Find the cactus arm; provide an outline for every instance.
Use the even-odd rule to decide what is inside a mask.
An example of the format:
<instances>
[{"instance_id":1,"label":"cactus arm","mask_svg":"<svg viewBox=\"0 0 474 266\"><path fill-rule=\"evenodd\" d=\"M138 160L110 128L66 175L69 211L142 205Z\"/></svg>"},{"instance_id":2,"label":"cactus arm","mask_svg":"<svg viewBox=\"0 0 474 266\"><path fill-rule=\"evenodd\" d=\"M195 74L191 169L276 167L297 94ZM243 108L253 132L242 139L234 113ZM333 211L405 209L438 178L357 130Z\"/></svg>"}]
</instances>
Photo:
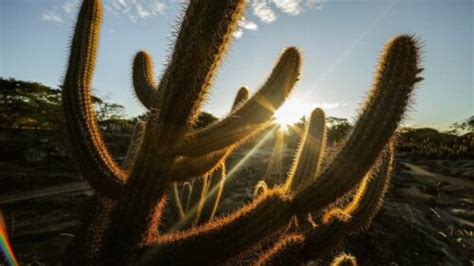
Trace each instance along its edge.
<instances>
[{"instance_id":1,"label":"cactus arm","mask_svg":"<svg viewBox=\"0 0 474 266\"><path fill-rule=\"evenodd\" d=\"M205 155L198 157L186 157L179 160L173 165L170 174L173 180L178 181L186 179L190 177L196 177L211 173L215 171L226 159L232 152L235 147L229 147L224 150ZM234 100L231 111L233 111L243 104L248 100L249 94L247 87L241 87L238 92Z\"/></svg>"},{"instance_id":2,"label":"cactus arm","mask_svg":"<svg viewBox=\"0 0 474 266\"><path fill-rule=\"evenodd\" d=\"M384 48L373 85L356 125L342 148L317 179L298 193L294 198L297 210L317 211L347 192L363 178L382 151L385 145L393 135L409 102L415 83L421 79L417 77L419 59L418 58L418 49L416 41L412 36L401 35L388 42Z\"/></svg>"},{"instance_id":3,"label":"cactus arm","mask_svg":"<svg viewBox=\"0 0 474 266\"><path fill-rule=\"evenodd\" d=\"M202 206L204 204L203 200L204 200L207 194L209 187L209 182L212 177L210 174L206 174L201 178L194 180L193 187L193 192L190 197L190 208L187 214L186 221L183 223L182 228L186 228L197 224L198 221L201 214Z\"/></svg>"},{"instance_id":4,"label":"cactus arm","mask_svg":"<svg viewBox=\"0 0 474 266\"><path fill-rule=\"evenodd\" d=\"M132 77L133 75L133 85L135 92L136 96L146 109L151 109L155 101L160 101L155 99L158 95L158 91L156 82L154 78L153 66L153 62L151 56L147 52L142 50L136 53L133 63Z\"/></svg>"},{"instance_id":5,"label":"cactus arm","mask_svg":"<svg viewBox=\"0 0 474 266\"><path fill-rule=\"evenodd\" d=\"M342 210L330 210L323 218L323 225L308 234L306 244L302 252L307 259L323 256L337 247L347 234L354 234L365 228L375 216L383 200L390 183L393 172L394 152L392 144L389 144L386 149L381 155L378 161L369 174L364 179L359 186L355 195L351 202Z\"/></svg>"},{"instance_id":6,"label":"cactus arm","mask_svg":"<svg viewBox=\"0 0 474 266\"><path fill-rule=\"evenodd\" d=\"M181 195L183 195L183 199L185 199L184 211L186 212L189 210L191 202L191 198L193 187L191 182L185 182L184 181L182 190Z\"/></svg>"},{"instance_id":7,"label":"cactus arm","mask_svg":"<svg viewBox=\"0 0 474 266\"><path fill-rule=\"evenodd\" d=\"M210 175L209 185L208 186L208 190L203 200L203 204L200 211L199 210L200 216L197 224L202 224L209 221L213 219L219 205L224 186L226 174L226 170L225 163L221 163L218 174Z\"/></svg>"},{"instance_id":8,"label":"cactus arm","mask_svg":"<svg viewBox=\"0 0 474 266\"><path fill-rule=\"evenodd\" d=\"M178 182L174 182L172 186L173 186L173 191L172 189L173 197L174 202L171 202L173 209L176 209L177 215L177 219L174 219L175 222L180 221L182 221L186 216L188 212L192 194L194 180L193 183L189 182L184 182L181 187L181 189Z\"/></svg>"},{"instance_id":9,"label":"cactus arm","mask_svg":"<svg viewBox=\"0 0 474 266\"><path fill-rule=\"evenodd\" d=\"M175 47L168 66L159 85L160 90L163 89L163 98L153 104L154 109L161 103L161 111L159 123L163 123L163 133L160 139L166 148L167 144L174 145L175 141L180 139L190 127L199 112L199 108L205 98L211 82L222 59L231 42L233 32L245 8L245 0L216 1L196 0L190 2L183 19L180 30L177 36Z\"/></svg>"},{"instance_id":10,"label":"cactus arm","mask_svg":"<svg viewBox=\"0 0 474 266\"><path fill-rule=\"evenodd\" d=\"M181 194L178 188L178 183L175 182L173 185L173 191L174 199L177 211L178 211L179 219L184 219L185 215L185 210L183 206L182 201L180 197L180 193Z\"/></svg>"},{"instance_id":11,"label":"cactus arm","mask_svg":"<svg viewBox=\"0 0 474 266\"><path fill-rule=\"evenodd\" d=\"M285 188L288 192L297 190L297 188L314 180L313 178L318 174L321 162L322 154L324 151L326 140L325 114L322 109L317 108L312 112L296 154L293 167L286 181ZM309 180L304 180L306 178Z\"/></svg>"},{"instance_id":12,"label":"cactus arm","mask_svg":"<svg viewBox=\"0 0 474 266\"><path fill-rule=\"evenodd\" d=\"M168 233L158 236L143 253L139 265L152 265L159 264L166 265L170 264L179 265L212 265L224 261L228 258L240 253L251 243L255 243L274 231L276 228L280 228L286 225L292 216L291 207L291 201L285 196L281 190L270 190L259 198L230 215L222 218L216 219L205 225L197 226L185 231L173 233ZM210 254L208 250L214 250ZM246 237L242 237L243 233Z\"/></svg>"},{"instance_id":13,"label":"cactus arm","mask_svg":"<svg viewBox=\"0 0 474 266\"><path fill-rule=\"evenodd\" d=\"M358 266L357 259L353 256L349 254L343 253L338 255L337 255L331 263L331 265L329 266Z\"/></svg>"},{"instance_id":14,"label":"cactus arm","mask_svg":"<svg viewBox=\"0 0 474 266\"><path fill-rule=\"evenodd\" d=\"M269 265L274 265L272 266L281 265L281 266L288 265L298 265L299 260L299 256L303 247L305 242L305 238L304 234L300 233L290 233L284 235L270 248L263 253L252 265L258 266Z\"/></svg>"},{"instance_id":15,"label":"cactus arm","mask_svg":"<svg viewBox=\"0 0 474 266\"><path fill-rule=\"evenodd\" d=\"M221 151L207 155L195 158L193 157L186 157L179 160L172 166L171 172L172 180L177 181L181 181L186 180L192 177L198 177L210 173L214 172L219 166L230 155L230 151L225 150Z\"/></svg>"},{"instance_id":16,"label":"cactus arm","mask_svg":"<svg viewBox=\"0 0 474 266\"><path fill-rule=\"evenodd\" d=\"M249 92L247 87L246 86L242 86L238 91L233 103L231 111L233 111L240 107L243 104L249 99Z\"/></svg>"},{"instance_id":17,"label":"cactus arm","mask_svg":"<svg viewBox=\"0 0 474 266\"><path fill-rule=\"evenodd\" d=\"M256 198L263 193L267 193L265 192L269 189L265 181L264 180L260 180L257 184L254 189L253 196L255 198Z\"/></svg>"},{"instance_id":18,"label":"cactus arm","mask_svg":"<svg viewBox=\"0 0 474 266\"><path fill-rule=\"evenodd\" d=\"M362 181L353 199L347 206L342 209L334 208L324 215L322 224L309 230L303 242L289 242L284 239L288 236L282 236L273 247L266 251L259 259L259 264L272 265L285 265L284 262L302 260L308 260L324 256L337 248L347 234L354 234L365 228L375 216L377 211L384 199L385 194L390 185L391 178L393 174L394 154L393 144L388 144L386 149L380 157L376 165L372 167L371 172Z\"/></svg>"},{"instance_id":19,"label":"cactus arm","mask_svg":"<svg viewBox=\"0 0 474 266\"><path fill-rule=\"evenodd\" d=\"M370 174L361 183L351 203L341 210L342 214L351 217L346 224L346 227L351 231L348 233L354 233L359 231L359 230L367 228L373 218L378 211L385 197L386 192L389 188L394 171L394 146L391 142L382 155L381 162L378 162Z\"/></svg>"},{"instance_id":20,"label":"cactus arm","mask_svg":"<svg viewBox=\"0 0 474 266\"><path fill-rule=\"evenodd\" d=\"M290 47L284 51L266 82L256 94L228 116L222 120L204 129L189 135L176 147L176 153L180 155L189 156L200 156L244 141L255 132L262 129L262 125L267 124L276 109L283 103L290 93L298 79L301 65L301 56L299 51L295 47Z\"/></svg>"},{"instance_id":21,"label":"cactus arm","mask_svg":"<svg viewBox=\"0 0 474 266\"><path fill-rule=\"evenodd\" d=\"M73 157L80 171L93 188L105 196L114 199L118 198L121 193L128 174L114 161L103 141L95 116L91 96L91 82L94 70L102 15L102 8L99 0L86 0L81 7L72 42L68 65L63 87L63 105L66 123L66 129Z\"/></svg>"}]
</instances>

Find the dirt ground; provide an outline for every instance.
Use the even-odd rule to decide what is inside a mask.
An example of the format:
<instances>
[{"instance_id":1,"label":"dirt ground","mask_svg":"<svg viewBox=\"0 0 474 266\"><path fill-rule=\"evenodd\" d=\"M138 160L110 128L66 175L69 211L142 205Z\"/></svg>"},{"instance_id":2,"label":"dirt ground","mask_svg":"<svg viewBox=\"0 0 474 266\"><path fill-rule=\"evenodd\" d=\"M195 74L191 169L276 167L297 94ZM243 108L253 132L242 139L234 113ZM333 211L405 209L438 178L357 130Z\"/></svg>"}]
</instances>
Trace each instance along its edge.
<instances>
[{"instance_id":1,"label":"dirt ground","mask_svg":"<svg viewBox=\"0 0 474 266\"><path fill-rule=\"evenodd\" d=\"M343 247L335 253L346 251L357 257L361 265L474 265L474 175L474 161L413 161L403 156L399 156L394 181L385 203L369 229L354 236L348 236ZM81 212L93 193L87 184L74 172L59 172L45 171L41 177L57 180L53 182L42 182L33 188L10 189L6 191L0 191L0 205L5 217L9 235L15 252L22 265L50 265L59 262L66 246L70 243L80 223ZM269 174L266 162L269 156L268 152L263 151L253 154L238 170L230 171L219 210L219 215L229 213L251 199L254 187L263 176ZM1 179L35 175L23 168L1 165L0 174ZM335 254L331 254L327 258L312 262L313 265L325 265ZM238 165L239 159L230 159L229 170ZM282 181L275 178L267 178L266 181L271 185ZM287 171L288 164L280 167L278 171L282 174ZM68 176L63 178L50 177L62 175ZM273 171L270 175L279 175ZM36 178L40 178L36 170Z\"/></svg>"}]
</instances>

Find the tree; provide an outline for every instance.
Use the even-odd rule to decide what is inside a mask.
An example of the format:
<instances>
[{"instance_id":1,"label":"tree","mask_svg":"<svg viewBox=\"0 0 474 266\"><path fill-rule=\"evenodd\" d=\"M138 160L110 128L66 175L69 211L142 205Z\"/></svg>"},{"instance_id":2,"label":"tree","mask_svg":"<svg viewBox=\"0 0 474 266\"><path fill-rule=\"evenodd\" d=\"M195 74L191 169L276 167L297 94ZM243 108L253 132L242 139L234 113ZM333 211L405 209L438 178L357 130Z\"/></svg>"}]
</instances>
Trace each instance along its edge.
<instances>
[{"instance_id":1,"label":"tree","mask_svg":"<svg viewBox=\"0 0 474 266\"><path fill-rule=\"evenodd\" d=\"M24 81L18 80L12 78L8 79L0 78L0 127L7 128L41 128L56 129L64 122L63 110L61 103L61 98L62 90L49 87L37 82ZM97 96L92 96L92 101L94 105L97 119L103 130L109 131L114 128L118 128L122 131L132 131L133 125L136 119L126 119L124 113L125 107L119 104L107 102Z\"/></svg>"},{"instance_id":2,"label":"tree","mask_svg":"<svg viewBox=\"0 0 474 266\"><path fill-rule=\"evenodd\" d=\"M328 125L328 131L327 133L329 143L338 142L341 140L349 133L352 128L352 126L348 121L346 118L330 117L329 116L326 120Z\"/></svg>"},{"instance_id":3,"label":"tree","mask_svg":"<svg viewBox=\"0 0 474 266\"><path fill-rule=\"evenodd\" d=\"M0 78L0 127L15 128L29 127L38 128L53 128L58 126L63 120L61 101L61 90L54 89L39 83L35 82L20 81L12 78L8 79Z\"/></svg>"},{"instance_id":4,"label":"tree","mask_svg":"<svg viewBox=\"0 0 474 266\"><path fill-rule=\"evenodd\" d=\"M460 131L464 131L473 132L474 130L474 115L461 122L457 122L451 125L450 128L452 128L452 133L457 134L459 130Z\"/></svg>"}]
</instances>

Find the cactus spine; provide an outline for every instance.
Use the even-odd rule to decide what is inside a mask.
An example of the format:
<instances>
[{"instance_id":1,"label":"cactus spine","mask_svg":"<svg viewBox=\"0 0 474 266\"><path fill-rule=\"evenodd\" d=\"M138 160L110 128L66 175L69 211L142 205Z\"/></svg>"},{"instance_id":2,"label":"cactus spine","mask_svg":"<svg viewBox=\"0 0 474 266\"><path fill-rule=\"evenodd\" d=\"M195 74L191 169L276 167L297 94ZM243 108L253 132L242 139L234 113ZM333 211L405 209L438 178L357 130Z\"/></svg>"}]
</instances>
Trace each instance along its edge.
<instances>
[{"instance_id":1,"label":"cactus spine","mask_svg":"<svg viewBox=\"0 0 474 266\"><path fill-rule=\"evenodd\" d=\"M283 186L267 190L251 202L228 216L204 222L215 213L215 204L201 203L200 213L206 217L200 225L179 232L158 232L169 189L175 181L188 181L194 177L205 177L223 165L225 158L240 144L272 124L271 118L274 112L285 100L298 80L301 66L301 53L294 47L285 49L267 80L255 94L242 104L236 103L231 113L223 119L202 129L194 130L192 127L218 67L230 43L233 31L244 10L244 0L215 1L191 0L183 18L170 61L158 85L154 82L151 58L146 52L138 52L133 63L133 82L138 99L150 110L143 133L135 146L131 146L129 169L120 166L113 160L104 144L95 119L90 93L102 14L100 0L84 0L76 24L64 85L63 102L67 128L72 154L82 173L99 195L114 203L96 215L99 221L104 213L107 223L90 222L88 230L94 236L82 238L86 247L93 243L98 263L109 265L150 264L177 264L182 265L219 263L237 255L270 236L276 237L276 253L284 255L287 247L304 255L309 250L321 251L325 246L340 242L340 237L364 227L375 213L386 189L384 184L378 183L378 177L365 181L374 171L378 159L394 134L408 103L415 83L421 80L417 44L412 36L402 35L390 40L383 51L372 88L353 130L342 147L324 169L319 169L324 143L324 112L315 109L306 130L291 174ZM351 205L341 210L335 210L319 227L307 230L302 227L293 235L279 235L294 217L320 211L363 181ZM195 179L202 183L201 196L212 181L204 179ZM82 256L87 251L80 249L76 257ZM248 93L244 90L239 97L248 98ZM96 230L105 225L106 230Z\"/></svg>"}]
</instances>

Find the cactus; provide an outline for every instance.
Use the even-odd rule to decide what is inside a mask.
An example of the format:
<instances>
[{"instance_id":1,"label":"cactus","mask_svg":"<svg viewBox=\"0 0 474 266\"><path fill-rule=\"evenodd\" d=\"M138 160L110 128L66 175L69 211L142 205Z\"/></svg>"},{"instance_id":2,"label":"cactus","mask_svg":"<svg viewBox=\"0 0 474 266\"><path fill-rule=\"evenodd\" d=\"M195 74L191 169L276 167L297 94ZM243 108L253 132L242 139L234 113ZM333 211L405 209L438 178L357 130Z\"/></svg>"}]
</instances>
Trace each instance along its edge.
<instances>
[{"instance_id":1,"label":"cactus","mask_svg":"<svg viewBox=\"0 0 474 266\"><path fill-rule=\"evenodd\" d=\"M331 266L358 266L357 261L355 257L349 254L343 253L339 255L332 261Z\"/></svg>"},{"instance_id":2,"label":"cactus","mask_svg":"<svg viewBox=\"0 0 474 266\"><path fill-rule=\"evenodd\" d=\"M301 255L298 259L306 259L308 254L322 254L326 248L340 242L343 236L363 228L377 211L386 189L386 178L391 170L384 147L390 146L391 140L409 102L415 83L421 80L420 73L417 42L412 36L402 35L390 40L384 48L372 87L353 130L339 150L325 164L324 169L320 166L325 144L324 113L319 108L314 111L304 133L292 170L285 184L267 190L252 201L228 216L212 219L220 193L207 203L201 199L211 184L224 183L220 181L209 181L210 175L217 169L223 169L225 159L234 149L273 124L271 117L288 96L298 80L301 66L301 56L298 49L291 47L283 51L270 75L257 92L245 102L238 101L239 97L247 98L248 94L245 89L237 99L233 109L227 117L202 129L193 129L193 125L220 63L230 43L237 21L241 18L245 4L244 0L215 1L191 0L183 18L169 63L159 83L154 82L151 57L143 50L136 55L133 65L133 82L138 99L150 110L147 119L141 127L144 131L131 146L129 156L131 161L122 166L115 162L105 146L96 122L90 94L102 15L100 0L83 0L74 32L64 85L63 104L71 153L81 172L96 192L99 200L104 198L107 202L88 224L87 235L80 235L77 240L85 248L73 249L75 258L92 257L87 264L123 265L138 264L186 265L215 264L236 256L270 237L275 246L268 251L262 252L261 261L287 255L287 249ZM176 182L188 182L192 177L200 188L200 200L193 200L194 189L189 189L190 201L201 202L199 210L203 218L196 221L200 224L185 230L164 232L158 232L169 192ZM283 230L295 217L321 211L361 183L351 205L341 209L330 210L317 228L301 225L290 235ZM190 208L181 204L182 214ZM92 245L94 255L86 254Z\"/></svg>"},{"instance_id":3,"label":"cactus","mask_svg":"<svg viewBox=\"0 0 474 266\"><path fill-rule=\"evenodd\" d=\"M207 155L195 158L193 157L182 159L180 163L175 166L175 172L178 179L183 176L199 176L204 175L204 177L196 179L191 185L194 189L191 188L190 198L186 205L191 205L184 209L180 198L186 198L179 195L176 183L173 191L175 203L180 219L177 223L180 223L179 228L185 228L191 225L200 224L212 220L217 210L222 192L224 187L226 171L224 162L229 155L233 153L234 145L232 145L221 151ZM231 112L240 107L249 98L249 93L247 87L241 87L238 92L234 100L232 107ZM212 174L219 169L219 175ZM189 211L189 214L184 213Z\"/></svg>"},{"instance_id":4,"label":"cactus","mask_svg":"<svg viewBox=\"0 0 474 266\"><path fill-rule=\"evenodd\" d=\"M257 184L254 189L253 196L255 198L259 196L260 194L265 193L268 189L268 187L265 181L264 180L260 180Z\"/></svg>"}]
</instances>

